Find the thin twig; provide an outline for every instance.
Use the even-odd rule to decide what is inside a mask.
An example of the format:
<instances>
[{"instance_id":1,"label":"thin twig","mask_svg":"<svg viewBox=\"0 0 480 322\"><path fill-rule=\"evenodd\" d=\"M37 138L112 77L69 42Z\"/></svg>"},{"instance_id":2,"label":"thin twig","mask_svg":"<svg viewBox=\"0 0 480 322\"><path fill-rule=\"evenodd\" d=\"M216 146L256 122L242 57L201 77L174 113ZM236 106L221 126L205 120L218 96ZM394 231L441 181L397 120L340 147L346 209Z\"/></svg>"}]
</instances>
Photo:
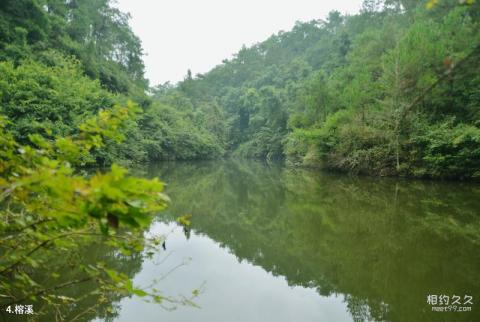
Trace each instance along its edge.
<instances>
[{"instance_id":1,"label":"thin twig","mask_svg":"<svg viewBox=\"0 0 480 322\"><path fill-rule=\"evenodd\" d=\"M448 71L446 72L433 83L418 96L415 98L413 102L404 109L403 110L403 114L407 113L408 111L414 107L425 98L425 96L444 80L448 77L452 75L453 71L457 69L461 66L462 66L471 59L475 57L473 56L478 52L480 52L480 45L477 45L468 55L461 60Z\"/></svg>"},{"instance_id":2,"label":"thin twig","mask_svg":"<svg viewBox=\"0 0 480 322\"><path fill-rule=\"evenodd\" d=\"M98 276L96 275L94 276L90 276L72 281L63 283L52 287L40 290L34 293L28 295L20 299L16 300L14 300L3 305L7 306L10 305L17 303L20 303L28 299L33 296L37 296L53 291L67 287L77 284L78 284L92 280Z\"/></svg>"},{"instance_id":3,"label":"thin twig","mask_svg":"<svg viewBox=\"0 0 480 322\"><path fill-rule=\"evenodd\" d=\"M6 239L9 238L15 235L17 235L29 228L45 223L53 221L53 219L49 218L47 219L43 219L36 222L30 224L17 230L11 232L10 234L2 238Z\"/></svg>"}]
</instances>

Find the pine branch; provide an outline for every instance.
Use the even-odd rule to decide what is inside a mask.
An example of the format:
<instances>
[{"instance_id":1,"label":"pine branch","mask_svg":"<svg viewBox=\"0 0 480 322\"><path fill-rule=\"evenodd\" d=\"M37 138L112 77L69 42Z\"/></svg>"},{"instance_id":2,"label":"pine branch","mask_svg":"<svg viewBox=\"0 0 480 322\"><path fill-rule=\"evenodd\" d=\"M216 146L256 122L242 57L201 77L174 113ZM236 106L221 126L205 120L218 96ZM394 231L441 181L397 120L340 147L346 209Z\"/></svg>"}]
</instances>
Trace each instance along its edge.
<instances>
[{"instance_id":1,"label":"pine branch","mask_svg":"<svg viewBox=\"0 0 480 322\"><path fill-rule=\"evenodd\" d=\"M454 71L463 66L470 60L475 57L475 54L480 53L480 43L465 57L461 60L449 70L446 72L433 83L418 96L414 100L414 101L403 110L403 114L405 114L413 108L424 99L427 94L428 94L437 86L443 81L453 74Z\"/></svg>"}]
</instances>

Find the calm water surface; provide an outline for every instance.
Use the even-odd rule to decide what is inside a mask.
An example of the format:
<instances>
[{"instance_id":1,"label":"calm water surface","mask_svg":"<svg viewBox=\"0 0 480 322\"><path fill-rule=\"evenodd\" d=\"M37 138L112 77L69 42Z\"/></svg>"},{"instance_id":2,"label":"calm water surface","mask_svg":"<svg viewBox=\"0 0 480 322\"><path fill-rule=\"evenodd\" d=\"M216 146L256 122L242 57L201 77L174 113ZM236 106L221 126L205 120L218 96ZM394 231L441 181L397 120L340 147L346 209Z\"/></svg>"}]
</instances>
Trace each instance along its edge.
<instances>
[{"instance_id":1,"label":"calm water surface","mask_svg":"<svg viewBox=\"0 0 480 322\"><path fill-rule=\"evenodd\" d=\"M112 319L117 322L138 321L254 322L309 321L480 321L480 186L473 184L353 177L303 170L291 170L280 165L249 161L225 161L221 162L167 163L155 165L142 172L146 177L159 177L168 184L167 191L173 204L151 227L151 233L166 234L166 249L149 260L122 261L122 266L134 279L135 284L145 286L155 279L163 279L158 286L167 295L178 298L189 296L194 288L202 291L195 303L200 307L181 306L171 311L135 298L120 298L114 305L118 314ZM459 296L464 301L465 295L474 297L470 312L432 312L432 306L426 302L429 295ZM192 228L187 233L173 222L181 214L192 214Z\"/></svg>"}]
</instances>

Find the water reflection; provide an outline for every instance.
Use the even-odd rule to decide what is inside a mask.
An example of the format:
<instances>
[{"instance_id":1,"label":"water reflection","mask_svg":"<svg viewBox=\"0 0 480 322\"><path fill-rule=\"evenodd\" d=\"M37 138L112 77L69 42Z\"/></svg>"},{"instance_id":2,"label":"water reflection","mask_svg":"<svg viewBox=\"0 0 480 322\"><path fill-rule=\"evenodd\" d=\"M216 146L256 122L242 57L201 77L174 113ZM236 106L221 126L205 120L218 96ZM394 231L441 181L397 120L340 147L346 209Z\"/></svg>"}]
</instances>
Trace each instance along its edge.
<instances>
[{"instance_id":1,"label":"water reflection","mask_svg":"<svg viewBox=\"0 0 480 322\"><path fill-rule=\"evenodd\" d=\"M130 299L122 302L118 321L131 321L140 316L142 321L323 321L480 321L476 300L480 300L480 213L480 189L477 185L369 178L353 178L303 170L290 170L278 165L267 165L262 163L225 161L200 163L165 163L150 167L145 175L158 176L168 183L167 191L174 202L166 215L169 219L187 213L193 214L191 231L184 234L181 228L158 222L152 230L171 231L166 243L166 252L174 252L168 259L171 266L191 256L191 262L166 278L162 286L167 294L187 294L205 281L205 290L198 301L202 309L180 308L174 312L165 312L153 306ZM471 312L432 312L426 300L428 294L473 295L474 303ZM166 270L146 261L136 279L139 285Z\"/></svg>"},{"instance_id":2,"label":"water reflection","mask_svg":"<svg viewBox=\"0 0 480 322\"><path fill-rule=\"evenodd\" d=\"M188 241L181 227L180 227L158 223L152 229L155 233L168 233L167 254L159 255L156 262L162 262L162 265L155 265L153 261L144 263L142 272L135 280L136 284L147 285L152 277L162 277L169 272L160 285L164 293L177 296L188 295L195 288L201 289L201 294L196 302L201 308L181 307L174 311L166 311L133 298L122 301L119 317L116 321L167 321L171 322L190 321L233 321L237 322L252 321L316 321L320 318L326 321L351 321L342 296L321 297L315 290L299 286L290 287L284 277L276 277L262 268L246 261L239 262L237 258L218 243L206 236L192 232ZM179 262L186 264L178 267Z\"/></svg>"},{"instance_id":3,"label":"water reflection","mask_svg":"<svg viewBox=\"0 0 480 322\"><path fill-rule=\"evenodd\" d=\"M97 281L92 280L76 284L72 287L64 288L56 303L47 303L42 298L30 299L35 311L41 311L48 312L44 315L37 315L33 317L24 315L0 314L0 321L44 322L63 321L90 321L94 319L105 321L112 321L117 317L120 310L119 304L124 295L111 292L104 296L99 294ZM52 272L46 267L31 273L34 280L41 279L48 279L58 285L81 279L85 277L83 265L95 264L101 262L107 266L125 274L132 278L141 272L143 259L141 254L132 254L128 256L123 255L113 248L106 245L104 241L93 239L80 241L76 250L68 253L60 251L61 256L52 249L50 261L51 267L63 267L57 278L50 278ZM74 305L67 301L69 297L78 299Z\"/></svg>"}]
</instances>

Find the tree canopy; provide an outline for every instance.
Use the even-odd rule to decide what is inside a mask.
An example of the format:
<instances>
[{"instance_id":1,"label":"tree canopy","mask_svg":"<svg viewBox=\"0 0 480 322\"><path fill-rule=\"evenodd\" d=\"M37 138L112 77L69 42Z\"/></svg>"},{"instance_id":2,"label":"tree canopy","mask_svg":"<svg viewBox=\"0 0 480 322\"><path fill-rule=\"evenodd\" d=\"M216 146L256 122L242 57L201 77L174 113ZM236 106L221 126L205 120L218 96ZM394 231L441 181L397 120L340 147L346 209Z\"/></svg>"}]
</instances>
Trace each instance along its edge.
<instances>
[{"instance_id":1,"label":"tree canopy","mask_svg":"<svg viewBox=\"0 0 480 322\"><path fill-rule=\"evenodd\" d=\"M480 176L479 105L479 59L480 51L478 3L447 1L431 3L412 1L365 1L359 14L346 16L334 11L324 20L297 23L291 31L277 33L266 40L248 48L244 46L231 60L226 60L206 74L187 78L177 86L162 92L162 99L175 94L182 96L183 100L169 101L177 108L189 102L195 110L206 111L205 106L214 106L224 113L223 130L226 153L235 156L266 159L285 158L290 164L320 167L359 173L429 177L471 178Z\"/></svg>"}]
</instances>

